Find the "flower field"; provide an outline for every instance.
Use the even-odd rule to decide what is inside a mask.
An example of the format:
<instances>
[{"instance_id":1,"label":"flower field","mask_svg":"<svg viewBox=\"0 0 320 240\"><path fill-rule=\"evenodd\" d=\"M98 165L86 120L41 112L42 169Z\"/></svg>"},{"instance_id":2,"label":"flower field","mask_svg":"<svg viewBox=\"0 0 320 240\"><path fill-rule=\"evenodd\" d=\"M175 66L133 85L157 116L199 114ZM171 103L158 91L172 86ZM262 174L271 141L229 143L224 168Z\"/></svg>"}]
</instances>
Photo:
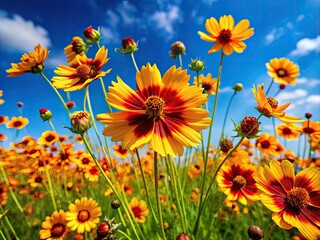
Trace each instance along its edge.
<instances>
[{"instance_id":1,"label":"flower field","mask_svg":"<svg viewBox=\"0 0 320 240\"><path fill-rule=\"evenodd\" d=\"M22 130L33 124L33 120L23 116L0 116L0 131L5 128L13 130L12 138L0 132L0 142L10 142L9 147L0 147L0 235L2 239L46 239L50 240L75 239L185 240L246 239L299 239L320 240L320 122L314 119L311 112L301 113L300 117L286 114L291 102L279 103L277 97L280 92L285 92L287 85L295 86L300 75L299 66L288 58L274 58L266 63L267 81L252 87L252 96L256 115L244 115L240 122L232 121L227 114L232 110L234 97L242 94L243 84L234 84L228 104L222 113L218 111L218 98L226 59L246 51L245 41L254 36L254 28L246 18L237 22L230 14L218 18L210 17L199 32L199 44L208 45L208 58L215 54L221 56L218 66L208 66L199 57L191 60L185 69L182 64L187 44L180 41L172 43L168 57L179 60L179 66L173 65L163 72L159 71L161 62L149 63L147 58L140 68L135 61L135 55L139 54L138 43L130 37L123 38L121 48L115 48L116 52L130 58L136 71L134 88L130 87L125 76L119 76L107 86L104 80L112 70L108 66L110 49L101 45L102 32L90 26L83 31L83 37L75 36L64 50L68 65L61 64L57 66L51 79L46 76L46 62L50 55L49 50L40 44L6 70L8 78L31 74L47 83L52 89L52 96L57 97L70 121L66 123L53 123L54 112L46 108L39 109L39 116L48 127L37 140L32 134L22 135ZM105 112L93 112L92 107L95 100L89 88L93 81L100 84L107 104ZM82 111L74 111L75 103L69 100L71 93L80 90L84 90ZM261 130L262 119L269 119L273 126L272 133ZM214 120L218 116L224 119L222 128L217 131ZM299 150L287 148L287 141L299 142ZM5 106L6 91L0 91L0 104ZM234 129L232 137L226 134L226 125L232 125ZM70 129L70 135L60 134L62 128ZM213 141L213 134L221 133L217 142ZM203 74L204 69L210 69L211 73ZM271 90L276 90L276 94L270 94Z\"/></svg>"}]
</instances>

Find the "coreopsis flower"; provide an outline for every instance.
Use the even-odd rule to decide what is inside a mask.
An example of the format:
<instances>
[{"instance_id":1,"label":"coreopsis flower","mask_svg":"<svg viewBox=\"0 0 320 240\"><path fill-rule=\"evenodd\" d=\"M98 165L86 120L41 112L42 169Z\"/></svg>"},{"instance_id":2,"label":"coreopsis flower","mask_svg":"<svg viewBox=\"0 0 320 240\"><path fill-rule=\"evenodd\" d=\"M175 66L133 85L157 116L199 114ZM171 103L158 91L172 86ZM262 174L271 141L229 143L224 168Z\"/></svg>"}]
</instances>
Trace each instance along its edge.
<instances>
[{"instance_id":1,"label":"coreopsis flower","mask_svg":"<svg viewBox=\"0 0 320 240\"><path fill-rule=\"evenodd\" d=\"M44 182L48 181L47 180L46 176L42 175L39 173L35 173L30 175L27 181L32 188L36 188L42 186Z\"/></svg>"},{"instance_id":2,"label":"coreopsis flower","mask_svg":"<svg viewBox=\"0 0 320 240\"><path fill-rule=\"evenodd\" d=\"M7 140L7 136L4 134L0 133L0 142L6 141Z\"/></svg>"},{"instance_id":3,"label":"coreopsis flower","mask_svg":"<svg viewBox=\"0 0 320 240\"><path fill-rule=\"evenodd\" d=\"M136 221L140 223L144 223L149 212L149 210L147 206L147 203L143 200L139 200L135 197L133 197L129 203L129 207L133 213L135 218L136 218Z\"/></svg>"},{"instance_id":4,"label":"coreopsis flower","mask_svg":"<svg viewBox=\"0 0 320 240\"><path fill-rule=\"evenodd\" d=\"M198 33L203 41L214 42L215 44L207 53L218 52L222 48L223 54L230 55L233 51L241 53L246 49L246 44L242 41L251 37L254 33L254 28L249 28L250 22L246 19L242 20L234 27L234 20L232 16L228 15L229 16L223 15L225 16L221 16L219 22L215 18L211 17L212 18L206 20L205 27L209 35L200 31Z\"/></svg>"},{"instance_id":5,"label":"coreopsis flower","mask_svg":"<svg viewBox=\"0 0 320 240\"><path fill-rule=\"evenodd\" d=\"M273 117L271 116L278 118L280 121L288 123L293 122L298 122L302 121L297 117L293 116L289 116L283 111L288 108L291 103L287 103L283 105L279 106L278 107L278 102L275 98L271 97L267 98L266 95L263 90L263 85L258 85L258 89L257 90L255 86L253 86L252 91L255 98L257 102L258 106L256 107L258 111L267 117Z\"/></svg>"},{"instance_id":6,"label":"coreopsis flower","mask_svg":"<svg viewBox=\"0 0 320 240\"><path fill-rule=\"evenodd\" d=\"M319 220L320 212L319 198L320 190L320 171L314 168L307 168L301 171L295 176L293 164L286 160L285 160L280 163L275 160L271 160L269 166L260 167L255 178L257 187L261 190L260 199L265 206L273 212L272 219L278 226L284 229L289 229L296 227L307 239L314 240L319 239L320 233L320 218Z\"/></svg>"},{"instance_id":7,"label":"coreopsis flower","mask_svg":"<svg viewBox=\"0 0 320 240\"><path fill-rule=\"evenodd\" d=\"M84 31L83 34L87 42L94 43L98 43L100 40L101 36L100 32L100 28L98 28L98 30L95 29L91 26L87 27Z\"/></svg>"},{"instance_id":8,"label":"coreopsis flower","mask_svg":"<svg viewBox=\"0 0 320 240\"><path fill-rule=\"evenodd\" d=\"M2 105L5 101L2 99L0 99L0 105ZM0 97L4 96L3 95L3 91L1 89L0 91Z\"/></svg>"},{"instance_id":9,"label":"coreopsis flower","mask_svg":"<svg viewBox=\"0 0 320 240\"><path fill-rule=\"evenodd\" d=\"M274 135L270 135L267 133L263 133L256 141L256 145L261 152L266 155L276 156L281 155L277 152L278 144L279 143L277 139Z\"/></svg>"},{"instance_id":10,"label":"coreopsis flower","mask_svg":"<svg viewBox=\"0 0 320 240\"><path fill-rule=\"evenodd\" d=\"M26 118L21 117L23 116L20 116L16 117L12 117L10 121L8 122L7 123L6 127L9 128L14 128L18 130L19 130L25 127L29 122L30 121Z\"/></svg>"},{"instance_id":11,"label":"coreopsis flower","mask_svg":"<svg viewBox=\"0 0 320 240\"><path fill-rule=\"evenodd\" d=\"M85 52L88 48L88 46L86 45L81 37L76 36L74 37L73 38L71 44L70 44L64 48L64 51L68 61L68 63L70 66L78 64L77 63L76 56L78 55L84 57L86 57L86 53Z\"/></svg>"},{"instance_id":12,"label":"coreopsis flower","mask_svg":"<svg viewBox=\"0 0 320 240\"><path fill-rule=\"evenodd\" d=\"M300 76L299 69L298 65L295 64L288 59L284 58L275 58L269 61L269 63L265 63L268 70L268 75L273 78L274 82L281 84L287 85L288 84L295 85L297 81L297 77Z\"/></svg>"},{"instance_id":13,"label":"coreopsis flower","mask_svg":"<svg viewBox=\"0 0 320 240\"><path fill-rule=\"evenodd\" d=\"M0 125L5 124L8 120L8 116L6 116L0 115Z\"/></svg>"},{"instance_id":14,"label":"coreopsis flower","mask_svg":"<svg viewBox=\"0 0 320 240\"><path fill-rule=\"evenodd\" d=\"M206 101L207 95L202 93L202 88L194 86L188 86L189 76L185 70L178 69L174 66L167 70L162 78L156 65L151 66L148 62L147 66L143 66L141 70L136 73L136 79L137 91L133 90L118 77L118 82L113 82L110 88L107 96L107 100L110 105L123 111L115 113L97 115L97 120L102 123L108 125L103 131L104 136L112 136L112 141L118 142L121 141L123 148L132 150L149 143L152 148L162 156L170 155L174 156L183 154L183 147L196 147L201 140L201 136L198 132L207 127L210 123L209 112L198 107Z\"/></svg>"},{"instance_id":15,"label":"coreopsis flower","mask_svg":"<svg viewBox=\"0 0 320 240\"><path fill-rule=\"evenodd\" d=\"M103 46L97 52L94 59L88 58L86 56L76 55L75 58L77 63L71 66L59 65L54 72L59 75L52 78L53 84L56 88L62 89L66 91L74 91L82 89L86 87L93 81L108 74L112 70L102 71L101 68L110 60L107 58L108 50Z\"/></svg>"},{"instance_id":16,"label":"coreopsis flower","mask_svg":"<svg viewBox=\"0 0 320 240\"><path fill-rule=\"evenodd\" d=\"M67 227L70 227L71 231L76 231L79 233L89 232L96 227L97 223L99 223L100 219L101 214L102 216L102 211L97 202L91 198L89 198L85 197L80 199L76 199L74 204L69 204L68 209L70 210L66 213Z\"/></svg>"},{"instance_id":17,"label":"coreopsis flower","mask_svg":"<svg viewBox=\"0 0 320 240\"><path fill-rule=\"evenodd\" d=\"M71 229L66 226L67 224L66 215L64 211L60 209L58 213L58 211L53 212L51 216L47 216L44 222L42 222L42 228L39 232L40 238L42 240L61 240L66 239Z\"/></svg>"},{"instance_id":18,"label":"coreopsis flower","mask_svg":"<svg viewBox=\"0 0 320 240\"><path fill-rule=\"evenodd\" d=\"M301 127L295 124L278 124L276 128L276 132L278 136L284 138L288 140L297 140L301 131Z\"/></svg>"},{"instance_id":19,"label":"coreopsis flower","mask_svg":"<svg viewBox=\"0 0 320 240\"><path fill-rule=\"evenodd\" d=\"M217 176L217 180L220 190L226 194L228 199L233 201L238 200L241 204L246 205L258 200L259 200L258 192L258 188L256 187L256 183L253 177L255 170L253 167L242 165L234 164L231 166L223 166L219 172Z\"/></svg>"},{"instance_id":20,"label":"coreopsis flower","mask_svg":"<svg viewBox=\"0 0 320 240\"><path fill-rule=\"evenodd\" d=\"M6 77L16 77L26 73L32 73L34 74L42 72L44 69L44 63L49 53L50 52L46 49L48 48L43 48L39 43L34 49L34 51L28 53L24 53L21 58L21 62L19 63L11 63L11 68L6 70L6 71L9 75Z\"/></svg>"},{"instance_id":21,"label":"coreopsis flower","mask_svg":"<svg viewBox=\"0 0 320 240\"><path fill-rule=\"evenodd\" d=\"M121 145L115 144L114 146L113 144L114 155L121 158L122 159L124 159L128 157L129 155L129 151L127 149L123 149Z\"/></svg>"},{"instance_id":22,"label":"coreopsis flower","mask_svg":"<svg viewBox=\"0 0 320 240\"><path fill-rule=\"evenodd\" d=\"M212 78L212 76L209 72L206 76L202 74L199 75L199 87L202 87L207 94L210 95L215 95L217 90L217 78ZM198 81L197 77L194 77L194 85L196 85L198 84L197 80Z\"/></svg>"},{"instance_id":23,"label":"coreopsis flower","mask_svg":"<svg viewBox=\"0 0 320 240\"><path fill-rule=\"evenodd\" d=\"M138 49L138 43L137 43L130 37L125 37L122 41L122 46L121 50L120 48L115 48L115 51L122 54L131 54L137 51Z\"/></svg>"},{"instance_id":24,"label":"coreopsis flower","mask_svg":"<svg viewBox=\"0 0 320 240\"><path fill-rule=\"evenodd\" d=\"M94 166L87 167L84 174L85 178L86 179L91 182L97 182L99 179L100 172L98 167L94 165Z\"/></svg>"},{"instance_id":25,"label":"coreopsis flower","mask_svg":"<svg viewBox=\"0 0 320 240\"><path fill-rule=\"evenodd\" d=\"M309 119L302 122L302 129L301 133L309 135L312 140L315 141L319 141L320 139L320 121L316 122L313 121Z\"/></svg>"},{"instance_id":26,"label":"coreopsis flower","mask_svg":"<svg viewBox=\"0 0 320 240\"><path fill-rule=\"evenodd\" d=\"M55 131L51 131L47 130L48 131L43 132L40 138L38 139L38 143L41 144L46 145L44 146L49 146L58 141L59 140L59 136Z\"/></svg>"},{"instance_id":27,"label":"coreopsis flower","mask_svg":"<svg viewBox=\"0 0 320 240\"><path fill-rule=\"evenodd\" d=\"M185 53L186 48L182 41L177 41L171 45L169 55L172 57L170 58L176 59L176 57L182 54L186 54Z\"/></svg>"}]
</instances>

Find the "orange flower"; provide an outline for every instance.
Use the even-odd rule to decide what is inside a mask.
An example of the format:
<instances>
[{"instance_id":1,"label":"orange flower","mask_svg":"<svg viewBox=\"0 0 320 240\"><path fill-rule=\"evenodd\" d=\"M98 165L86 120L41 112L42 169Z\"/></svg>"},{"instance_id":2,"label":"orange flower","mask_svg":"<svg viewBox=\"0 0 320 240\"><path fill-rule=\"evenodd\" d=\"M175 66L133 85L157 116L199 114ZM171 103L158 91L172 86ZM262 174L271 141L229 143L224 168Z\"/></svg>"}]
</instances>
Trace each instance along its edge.
<instances>
[{"instance_id":1,"label":"orange flower","mask_svg":"<svg viewBox=\"0 0 320 240\"><path fill-rule=\"evenodd\" d=\"M0 125L1 125L7 122L8 121L8 117L6 116L4 116L0 115Z\"/></svg>"},{"instance_id":2,"label":"orange flower","mask_svg":"<svg viewBox=\"0 0 320 240\"><path fill-rule=\"evenodd\" d=\"M38 140L38 143L41 144L46 145L44 146L49 146L58 141L59 137L57 133L53 131L48 131L50 130L43 132L41 136Z\"/></svg>"},{"instance_id":3,"label":"orange flower","mask_svg":"<svg viewBox=\"0 0 320 240\"><path fill-rule=\"evenodd\" d=\"M266 66L268 70L268 75L274 79L274 81L280 84L288 84L295 85L297 81L297 77L300 76L299 69L298 65L295 64L288 59L284 58L275 58L271 60L270 61L270 62L266 64Z\"/></svg>"},{"instance_id":4,"label":"orange flower","mask_svg":"<svg viewBox=\"0 0 320 240\"><path fill-rule=\"evenodd\" d=\"M21 62L16 64L17 63L11 63L12 68L6 70L6 71L9 75L6 77L16 77L29 72L34 73L39 73L43 71L44 67L44 63L49 53L49 52L46 48L42 48L40 44L39 44L35 47L33 52L26 53L25 52L21 58Z\"/></svg>"},{"instance_id":5,"label":"orange flower","mask_svg":"<svg viewBox=\"0 0 320 240\"><path fill-rule=\"evenodd\" d=\"M42 229L39 231L40 239L51 240L61 240L65 239L70 231L70 229L65 225L67 224L66 215L64 211L63 210L59 210L59 212L55 211L56 212L53 212L51 216L47 216L45 220L42 224Z\"/></svg>"},{"instance_id":6,"label":"orange flower","mask_svg":"<svg viewBox=\"0 0 320 240\"><path fill-rule=\"evenodd\" d=\"M202 74L199 75L199 86L203 88L205 92L212 95L216 94L217 88L217 78L212 78L212 75L209 73L205 76ZM194 85L197 85L197 77L194 77Z\"/></svg>"},{"instance_id":7,"label":"orange flower","mask_svg":"<svg viewBox=\"0 0 320 240\"><path fill-rule=\"evenodd\" d=\"M291 122L298 122L302 121L297 117L291 116L285 115L287 114L283 111L288 108L291 103L287 103L283 105L279 106L278 105L278 101L274 98L271 97L267 98L266 95L263 90L263 85L258 85L258 89L254 86L252 89L253 94L257 102L258 106L257 105L257 110L263 114L264 116L269 117L273 116L277 118L281 121L290 123Z\"/></svg>"},{"instance_id":8,"label":"orange flower","mask_svg":"<svg viewBox=\"0 0 320 240\"><path fill-rule=\"evenodd\" d=\"M130 208L133 213L135 218L136 218L136 221L140 223L144 223L146 220L146 216L148 215L149 211L149 210L145 201L143 200L139 200L135 197L133 197L130 202L129 205Z\"/></svg>"},{"instance_id":9,"label":"orange flower","mask_svg":"<svg viewBox=\"0 0 320 240\"><path fill-rule=\"evenodd\" d=\"M78 64L77 63L76 56L79 55L83 57L87 57L86 56L85 52L88 48L81 37L76 36L72 38L72 43L65 47L64 50L66 57L67 55L68 63L70 66Z\"/></svg>"},{"instance_id":10,"label":"orange flower","mask_svg":"<svg viewBox=\"0 0 320 240\"><path fill-rule=\"evenodd\" d=\"M260 151L264 154L270 156L268 155L276 156L281 155L277 152L278 146L278 141L274 135L270 135L267 133L263 133L256 141L256 145Z\"/></svg>"},{"instance_id":11,"label":"orange flower","mask_svg":"<svg viewBox=\"0 0 320 240\"><path fill-rule=\"evenodd\" d=\"M6 127L9 128L14 128L18 130L19 130L25 127L29 122L27 118L24 118L21 116L17 117L12 117L10 121L8 122Z\"/></svg>"},{"instance_id":12,"label":"orange flower","mask_svg":"<svg viewBox=\"0 0 320 240\"><path fill-rule=\"evenodd\" d=\"M116 144L113 146L114 154L114 155L119 157L123 159L127 158L129 154L129 151L125 149L123 149L121 145Z\"/></svg>"},{"instance_id":13,"label":"orange flower","mask_svg":"<svg viewBox=\"0 0 320 240\"><path fill-rule=\"evenodd\" d=\"M101 68L107 63L109 59L107 57L108 51L105 47L101 47L96 54L94 59L88 58L85 56L77 55L75 56L77 63L71 66L59 65L54 72L59 75L52 78L53 84L56 88L63 89L66 91L73 91L82 89L89 85L93 81L99 78L104 76L112 70L110 69L106 71L101 71Z\"/></svg>"},{"instance_id":14,"label":"orange flower","mask_svg":"<svg viewBox=\"0 0 320 240\"><path fill-rule=\"evenodd\" d=\"M308 168L301 171L295 176L293 164L286 160L285 160L280 163L275 160L271 160L269 166L260 167L257 174L254 178L257 182L257 186L261 191L260 198L263 204L273 212L272 218L275 223L282 228L289 229L296 227L307 239L314 240L319 239L320 233L320 206L319 202L320 190L320 171L314 168Z\"/></svg>"},{"instance_id":15,"label":"orange flower","mask_svg":"<svg viewBox=\"0 0 320 240\"><path fill-rule=\"evenodd\" d=\"M7 140L7 136L4 134L0 133L0 141L6 141Z\"/></svg>"},{"instance_id":16,"label":"orange flower","mask_svg":"<svg viewBox=\"0 0 320 240\"><path fill-rule=\"evenodd\" d=\"M278 124L276 128L276 132L279 137L282 137L288 140L297 140L301 131L301 127L297 125L293 124Z\"/></svg>"},{"instance_id":17,"label":"orange flower","mask_svg":"<svg viewBox=\"0 0 320 240\"><path fill-rule=\"evenodd\" d=\"M2 105L5 101L2 99L0 99L0 105ZM1 91L0 89L0 97L2 97L3 93L2 89Z\"/></svg>"},{"instance_id":18,"label":"orange flower","mask_svg":"<svg viewBox=\"0 0 320 240\"><path fill-rule=\"evenodd\" d=\"M320 141L320 121L316 122L313 121L308 119L302 122L302 133L307 134L314 140L312 141Z\"/></svg>"},{"instance_id":19,"label":"orange flower","mask_svg":"<svg viewBox=\"0 0 320 240\"><path fill-rule=\"evenodd\" d=\"M247 20L242 20L234 27L234 20L232 16L228 15L229 16L223 15L225 16L220 17L219 24L216 19L212 17L206 20L205 26L210 35L208 35L200 31L197 32L204 41L213 42L217 42L207 53L218 52L222 48L223 54L230 55L233 51L241 53L246 49L246 44L241 41L248 39L254 34L253 28L249 28L250 22Z\"/></svg>"}]
</instances>

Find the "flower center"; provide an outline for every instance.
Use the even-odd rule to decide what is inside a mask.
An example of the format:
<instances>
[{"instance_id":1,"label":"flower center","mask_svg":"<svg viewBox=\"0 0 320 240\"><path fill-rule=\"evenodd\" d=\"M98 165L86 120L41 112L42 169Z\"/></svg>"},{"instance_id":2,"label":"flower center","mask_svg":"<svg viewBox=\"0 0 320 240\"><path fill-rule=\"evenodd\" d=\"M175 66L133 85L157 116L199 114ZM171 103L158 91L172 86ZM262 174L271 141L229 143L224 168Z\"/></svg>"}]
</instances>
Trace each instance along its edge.
<instances>
[{"instance_id":1,"label":"flower center","mask_svg":"<svg viewBox=\"0 0 320 240\"><path fill-rule=\"evenodd\" d=\"M266 149L270 147L270 142L267 140L265 140L260 143L260 144L262 148Z\"/></svg>"},{"instance_id":2,"label":"flower center","mask_svg":"<svg viewBox=\"0 0 320 240\"><path fill-rule=\"evenodd\" d=\"M218 41L223 44L229 43L231 38L231 31L228 29L224 29L222 30L221 30L218 37Z\"/></svg>"},{"instance_id":3,"label":"flower center","mask_svg":"<svg viewBox=\"0 0 320 240\"><path fill-rule=\"evenodd\" d=\"M285 200L285 203L288 204L295 209L298 210L306 208L309 204L310 200L310 197L308 192L305 188L295 187L289 191Z\"/></svg>"},{"instance_id":4,"label":"flower center","mask_svg":"<svg viewBox=\"0 0 320 240\"><path fill-rule=\"evenodd\" d=\"M49 135L44 139L48 142L50 142L54 140L55 138L55 136L51 135Z\"/></svg>"},{"instance_id":5,"label":"flower center","mask_svg":"<svg viewBox=\"0 0 320 240\"><path fill-rule=\"evenodd\" d=\"M289 135L293 132L288 128L285 128L285 130L284 128L282 132L284 133L282 134Z\"/></svg>"},{"instance_id":6,"label":"flower center","mask_svg":"<svg viewBox=\"0 0 320 240\"><path fill-rule=\"evenodd\" d=\"M83 80L87 80L88 78L95 77L97 73L96 74L96 70L94 66L89 66L85 64L78 66L76 70L78 77L82 79Z\"/></svg>"},{"instance_id":7,"label":"flower center","mask_svg":"<svg viewBox=\"0 0 320 240\"><path fill-rule=\"evenodd\" d=\"M157 119L161 117L163 114L163 109L165 105L165 103L163 99L161 97L157 96L149 96L146 101L145 104L146 112L149 118L153 118Z\"/></svg>"},{"instance_id":8,"label":"flower center","mask_svg":"<svg viewBox=\"0 0 320 240\"><path fill-rule=\"evenodd\" d=\"M87 164L91 161L87 158L83 158L82 161L83 164Z\"/></svg>"},{"instance_id":9,"label":"flower center","mask_svg":"<svg viewBox=\"0 0 320 240\"><path fill-rule=\"evenodd\" d=\"M78 214L78 221L83 222L85 222L89 220L90 216L90 215L89 211L85 210L81 210Z\"/></svg>"},{"instance_id":10,"label":"flower center","mask_svg":"<svg viewBox=\"0 0 320 240\"><path fill-rule=\"evenodd\" d=\"M244 177L240 175L237 175L233 180L233 185L237 188L235 189L240 189L246 185L246 181Z\"/></svg>"},{"instance_id":11,"label":"flower center","mask_svg":"<svg viewBox=\"0 0 320 240\"><path fill-rule=\"evenodd\" d=\"M18 120L19 121L15 121L13 124L14 127L20 127L22 124L22 122Z\"/></svg>"},{"instance_id":12,"label":"flower center","mask_svg":"<svg viewBox=\"0 0 320 240\"><path fill-rule=\"evenodd\" d=\"M283 69L278 69L277 72L276 71L278 77L283 77L287 75L287 71Z\"/></svg>"},{"instance_id":13,"label":"flower center","mask_svg":"<svg viewBox=\"0 0 320 240\"><path fill-rule=\"evenodd\" d=\"M314 129L309 127L305 127L304 129L303 127L303 132L309 134L313 133L314 132L316 131Z\"/></svg>"},{"instance_id":14,"label":"flower center","mask_svg":"<svg viewBox=\"0 0 320 240\"><path fill-rule=\"evenodd\" d=\"M278 101L274 98L271 97L267 98L268 102L273 109L276 109L278 106Z\"/></svg>"},{"instance_id":15,"label":"flower center","mask_svg":"<svg viewBox=\"0 0 320 240\"><path fill-rule=\"evenodd\" d=\"M65 231L65 225L61 223L57 223L53 225L51 229L51 237L55 237L57 238L62 236Z\"/></svg>"},{"instance_id":16,"label":"flower center","mask_svg":"<svg viewBox=\"0 0 320 240\"><path fill-rule=\"evenodd\" d=\"M42 181L42 177L41 176L37 176L34 181L37 183L41 183Z\"/></svg>"}]
</instances>

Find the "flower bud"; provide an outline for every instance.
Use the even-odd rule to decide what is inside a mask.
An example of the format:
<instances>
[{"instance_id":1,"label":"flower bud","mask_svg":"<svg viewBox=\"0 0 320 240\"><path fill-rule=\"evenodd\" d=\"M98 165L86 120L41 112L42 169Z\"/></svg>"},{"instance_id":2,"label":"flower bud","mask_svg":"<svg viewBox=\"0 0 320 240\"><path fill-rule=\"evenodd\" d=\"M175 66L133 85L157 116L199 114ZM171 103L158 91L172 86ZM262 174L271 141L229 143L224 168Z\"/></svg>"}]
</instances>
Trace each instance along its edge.
<instances>
[{"instance_id":1,"label":"flower bud","mask_svg":"<svg viewBox=\"0 0 320 240\"><path fill-rule=\"evenodd\" d=\"M23 102L17 102L17 106L20 107L22 107L24 105Z\"/></svg>"},{"instance_id":2,"label":"flower bud","mask_svg":"<svg viewBox=\"0 0 320 240\"><path fill-rule=\"evenodd\" d=\"M263 237L263 231L260 227L252 225L252 227L251 225L248 229L248 236L253 240L261 240Z\"/></svg>"},{"instance_id":3,"label":"flower bud","mask_svg":"<svg viewBox=\"0 0 320 240\"><path fill-rule=\"evenodd\" d=\"M180 233L177 237L176 240L191 240L191 238L187 235L189 234L182 232L184 233Z\"/></svg>"},{"instance_id":4,"label":"flower bud","mask_svg":"<svg viewBox=\"0 0 320 240\"><path fill-rule=\"evenodd\" d=\"M45 108L41 108L40 110L39 108L39 113L41 118L43 121L47 121L47 120L51 119L52 115L52 112L48 110Z\"/></svg>"},{"instance_id":5,"label":"flower bud","mask_svg":"<svg viewBox=\"0 0 320 240\"><path fill-rule=\"evenodd\" d=\"M136 43L131 37L127 37L122 40L122 47L121 49L117 48L116 47L115 51L123 54L131 54L137 51L138 49L138 43Z\"/></svg>"},{"instance_id":6,"label":"flower bud","mask_svg":"<svg viewBox=\"0 0 320 240\"><path fill-rule=\"evenodd\" d=\"M71 101L69 102L67 102L66 105L68 108L69 109L71 109L75 107L75 103Z\"/></svg>"},{"instance_id":7,"label":"flower bud","mask_svg":"<svg viewBox=\"0 0 320 240\"><path fill-rule=\"evenodd\" d=\"M308 112L305 114L305 116L308 120L309 119L312 117L312 113Z\"/></svg>"},{"instance_id":8,"label":"flower bud","mask_svg":"<svg viewBox=\"0 0 320 240\"><path fill-rule=\"evenodd\" d=\"M72 50L77 54L79 54L87 50L88 48L88 46L84 43L83 39L77 36L76 36L74 37L73 37L71 45L72 45Z\"/></svg>"},{"instance_id":9,"label":"flower bud","mask_svg":"<svg viewBox=\"0 0 320 240\"><path fill-rule=\"evenodd\" d=\"M233 144L231 140L229 139L222 139L220 143L220 148L222 152L226 153L231 149L233 148Z\"/></svg>"},{"instance_id":10,"label":"flower bud","mask_svg":"<svg viewBox=\"0 0 320 240\"><path fill-rule=\"evenodd\" d=\"M78 112L74 112L70 117L71 121L71 128L68 128L74 133L82 134L85 132L91 127L92 123L90 114L84 111L76 111Z\"/></svg>"},{"instance_id":11,"label":"flower bud","mask_svg":"<svg viewBox=\"0 0 320 240\"><path fill-rule=\"evenodd\" d=\"M240 129L243 134L248 138L255 137L256 135L259 131L259 127L260 123L258 122L257 118L249 116L246 116L242 121L240 125Z\"/></svg>"},{"instance_id":12,"label":"flower bud","mask_svg":"<svg viewBox=\"0 0 320 240\"><path fill-rule=\"evenodd\" d=\"M98 43L100 40L101 36L100 32L100 28L97 29L99 30L94 29L92 26L87 27L84 31L83 34L87 42Z\"/></svg>"},{"instance_id":13,"label":"flower bud","mask_svg":"<svg viewBox=\"0 0 320 240\"><path fill-rule=\"evenodd\" d=\"M186 47L185 46L181 41L176 41L178 42L173 43L171 46L169 54L171 57L171 58L175 59L178 56L182 54L185 54Z\"/></svg>"},{"instance_id":14,"label":"flower bud","mask_svg":"<svg viewBox=\"0 0 320 240\"><path fill-rule=\"evenodd\" d=\"M188 65L190 69L190 70L195 71L198 73L199 72L205 69L205 63L199 59L198 58L194 60L192 58L191 60L191 64Z\"/></svg>"},{"instance_id":15,"label":"flower bud","mask_svg":"<svg viewBox=\"0 0 320 240\"><path fill-rule=\"evenodd\" d=\"M282 90L284 90L286 87L286 85L284 84L280 84L279 88Z\"/></svg>"},{"instance_id":16,"label":"flower bud","mask_svg":"<svg viewBox=\"0 0 320 240\"><path fill-rule=\"evenodd\" d=\"M116 199L114 200L112 200L111 205L112 208L114 209L118 209L120 206L120 201Z\"/></svg>"},{"instance_id":17,"label":"flower bud","mask_svg":"<svg viewBox=\"0 0 320 240\"><path fill-rule=\"evenodd\" d=\"M242 91L243 89L243 85L240 83L238 83L234 85L233 88L233 89L236 93Z\"/></svg>"},{"instance_id":18,"label":"flower bud","mask_svg":"<svg viewBox=\"0 0 320 240\"><path fill-rule=\"evenodd\" d=\"M100 223L97 228L97 234L100 239L101 237L101 239L106 237L109 233L111 227L109 223L106 221L104 221Z\"/></svg>"}]
</instances>

